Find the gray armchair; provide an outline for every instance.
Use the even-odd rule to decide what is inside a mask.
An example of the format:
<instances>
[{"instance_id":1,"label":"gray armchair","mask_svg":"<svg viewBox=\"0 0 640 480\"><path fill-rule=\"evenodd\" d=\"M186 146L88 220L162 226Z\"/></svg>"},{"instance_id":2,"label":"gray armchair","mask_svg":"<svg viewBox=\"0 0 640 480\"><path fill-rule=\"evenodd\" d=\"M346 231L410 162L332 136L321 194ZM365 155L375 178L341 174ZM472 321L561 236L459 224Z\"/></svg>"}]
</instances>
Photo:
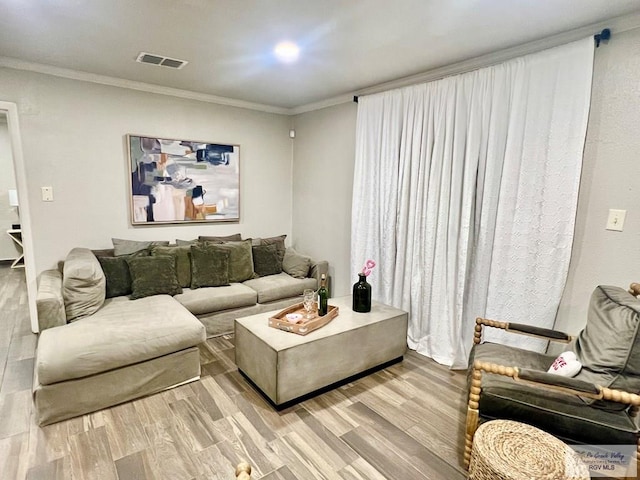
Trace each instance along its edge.
<instances>
[{"instance_id":1,"label":"gray armchair","mask_svg":"<svg viewBox=\"0 0 640 480\"><path fill-rule=\"evenodd\" d=\"M598 286L591 296L586 326L576 338L557 331L478 318L476 322L473 347L469 361L468 378L469 394L465 443L465 466L469 465L474 433L481 422L496 419L509 419L533 425L571 444L600 445L635 445L640 452L640 395L640 301L636 296L640 294L640 284L633 284L628 292L618 287ZM483 327L500 328L513 333L528 335L569 344L567 349L575 352L583 367L577 376L571 378L545 373L557 356L538 353L502 345L482 342Z\"/></svg>"}]
</instances>

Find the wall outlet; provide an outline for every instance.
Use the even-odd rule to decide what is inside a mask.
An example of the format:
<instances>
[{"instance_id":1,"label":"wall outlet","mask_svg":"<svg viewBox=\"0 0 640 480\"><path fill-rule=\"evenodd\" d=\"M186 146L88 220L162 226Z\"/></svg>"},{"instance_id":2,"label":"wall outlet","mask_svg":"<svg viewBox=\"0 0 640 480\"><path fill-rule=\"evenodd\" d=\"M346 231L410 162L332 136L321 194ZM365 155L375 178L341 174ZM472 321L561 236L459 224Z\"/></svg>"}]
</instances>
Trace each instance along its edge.
<instances>
[{"instance_id":1,"label":"wall outlet","mask_svg":"<svg viewBox=\"0 0 640 480\"><path fill-rule=\"evenodd\" d=\"M626 215L626 210L622 210L610 209L609 212L606 228L607 230L618 231L623 231L624 223Z\"/></svg>"},{"instance_id":2,"label":"wall outlet","mask_svg":"<svg viewBox=\"0 0 640 480\"><path fill-rule=\"evenodd\" d=\"M42 201L47 202L52 202L53 200L53 187L49 186L45 186L47 187L41 187L42 199Z\"/></svg>"}]
</instances>

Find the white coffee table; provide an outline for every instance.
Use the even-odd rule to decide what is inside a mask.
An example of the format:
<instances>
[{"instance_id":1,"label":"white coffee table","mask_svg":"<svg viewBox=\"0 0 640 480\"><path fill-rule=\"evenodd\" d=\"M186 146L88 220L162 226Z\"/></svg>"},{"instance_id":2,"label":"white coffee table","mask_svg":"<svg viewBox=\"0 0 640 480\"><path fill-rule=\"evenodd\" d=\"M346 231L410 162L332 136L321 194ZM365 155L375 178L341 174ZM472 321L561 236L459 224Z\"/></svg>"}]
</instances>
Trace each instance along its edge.
<instances>
[{"instance_id":1,"label":"white coffee table","mask_svg":"<svg viewBox=\"0 0 640 480\"><path fill-rule=\"evenodd\" d=\"M402 360L407 347L406 341L408 318L407 312L373 301L371 313L356 313L351 310L351 296L329 299L329 304L339 307L339 315L327 325L304 336L279 330L268 326L268 318L279 310L235 319L235 357L238 368L276 407L283 408L310 395L333 387L349 379Z\"/></svg>"}]
</instances>

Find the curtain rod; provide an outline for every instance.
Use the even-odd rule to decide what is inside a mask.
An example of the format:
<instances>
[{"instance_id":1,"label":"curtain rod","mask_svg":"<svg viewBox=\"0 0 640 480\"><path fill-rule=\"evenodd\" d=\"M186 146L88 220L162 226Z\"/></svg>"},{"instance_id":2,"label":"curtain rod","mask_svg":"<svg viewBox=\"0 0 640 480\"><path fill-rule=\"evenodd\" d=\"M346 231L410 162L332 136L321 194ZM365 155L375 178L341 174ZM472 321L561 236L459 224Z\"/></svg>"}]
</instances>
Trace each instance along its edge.
<instances>
[{"instance_id":1,"label":"curtain rod","mask_svg":"<svg viewBox=\"0 0 640 480\"><path fill-rule=\"evenodd\" d=\"M594 39L596 48L600 46L601 41L608 41L611 37L611 30L608 28L604 28L602 31L594 35ZM354 95L353 97L353 101L354 103L358 103L358 95Z\"/></svg>"}]
</instances>

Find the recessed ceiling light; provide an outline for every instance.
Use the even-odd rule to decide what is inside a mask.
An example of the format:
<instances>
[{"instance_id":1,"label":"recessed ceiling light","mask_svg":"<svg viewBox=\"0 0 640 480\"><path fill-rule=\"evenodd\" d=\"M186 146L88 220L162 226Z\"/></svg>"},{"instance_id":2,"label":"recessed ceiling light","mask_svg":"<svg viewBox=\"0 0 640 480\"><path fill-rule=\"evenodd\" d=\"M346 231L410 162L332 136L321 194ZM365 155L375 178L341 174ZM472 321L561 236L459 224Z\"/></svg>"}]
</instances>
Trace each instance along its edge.
<instances>
[{"instance_id":1,"label":"recessed ceiling light","mask_svg":"<svg viewBox=\"0 0 640 480\"><path fill-rule=\"evenodd\" d=\"M274 49L274 53L277 58L281 61L285 63L291 63L296 61L299 57L300 49L295 43L288 41L284 41L277 44Z\"/></svg>"}]
</instances>

